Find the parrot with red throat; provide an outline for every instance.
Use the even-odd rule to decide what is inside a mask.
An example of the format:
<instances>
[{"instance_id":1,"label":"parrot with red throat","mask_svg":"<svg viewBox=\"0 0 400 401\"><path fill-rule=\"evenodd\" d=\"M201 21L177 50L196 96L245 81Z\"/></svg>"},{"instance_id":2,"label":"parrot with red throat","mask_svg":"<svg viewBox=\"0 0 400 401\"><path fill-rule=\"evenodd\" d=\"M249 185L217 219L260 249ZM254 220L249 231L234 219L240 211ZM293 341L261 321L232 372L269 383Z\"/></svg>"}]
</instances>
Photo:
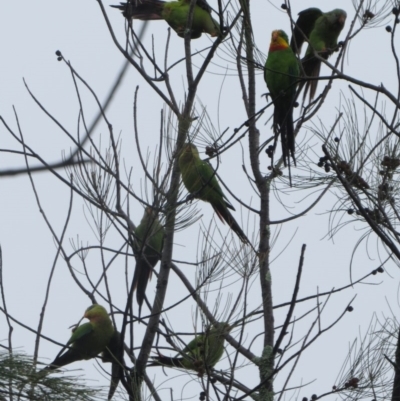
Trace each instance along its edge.
<instances>
[{"instance_id":1,"label":"parrot with red throat","mask_svg":"<svg viewBox=\"0 0 400 401\"><path fill-rule=\"evenodd\" d=\"M243 243L249 243L247 237L228 209L235 210L233 206L227 200L217 180L215 171L209 163L200 159L199 153L197 147L190 143L184 145L181 155L179 158L179 165L182 176L182 180L189 193L195 197L211 204L215 212L221 220L227 222L230 227L237 235Z\"/></svg>"},{"instance_id":2,"label":"parrot with red throat","mask_svg":"<svg viewBox=\"0 0 400 401\"><path fill-rule=\"evenodd\" d=\"M111 7L117 8L121 10L125 18L129 19L152 20L165 20L180 37L184 37L186 29L190 7L191 0L181 0L166 2L159 0L133 0L125 3L120 3L120 5L112 5ZM214 38L220 34L220 27L218 22L211 17L211 9L206 0L197 0L194 8L192 24L190 31L190 35L191 39L198 39L203 33L207 33Z\"/></svg>"},{"instance_id":3,"label":"parrot with red throat","mask_svg":"<svg viewBox=\"0 0 400 401\"><path fill-rule=\"evenodd\" d=\"M43 371L56 369L76 361L83 360L87 360L95 357L106 349L114 333L114 328L105 308L97 304L92 304L85 312L84 317L90 320L74 329L72 335L65 346L60 352L51 364L46 367Z\"/></svg>"},{"instance_id":4,"label":"parrot with red throat","mask_svg":"<svg viewBox=\"0 0 400 401\"><path fill-rule=\"evenodd\" d=\"M300 55L302 46L306 39L308 40L308 46L304 57L302 60L302 71L305 78L318 78L320 74L321 61L316 58L314 52L326 60L338 47L337 39L344 26L347 16L346 12L341 9L336 9L326 13L317 8L310 8L300 12L293 33L290 45L294 52ZM318 79L313 79L300 84L299 92L305 84L304 99L309 91L310 103L314 97L318 83Z\"/></svg>"},{"instance_id":5,"label":"parrot with red throat","mask_svg":"<svg viewBox=\"0 0 400 401\"><path fill-rule=\"evenodd\" d=\"M289 41L286 33L282 30L274 30L272 33L268 56L265 65L264 78L274 105L273 125L276 138L280 136L281 140L283 161L285 166L290 166L290 155L292 158L296 166L295 151L295 144L293 120L293 109L296 97L296 87L300 72L299 63L295 54L289 45Z\"/></svg>"}]
</instances>

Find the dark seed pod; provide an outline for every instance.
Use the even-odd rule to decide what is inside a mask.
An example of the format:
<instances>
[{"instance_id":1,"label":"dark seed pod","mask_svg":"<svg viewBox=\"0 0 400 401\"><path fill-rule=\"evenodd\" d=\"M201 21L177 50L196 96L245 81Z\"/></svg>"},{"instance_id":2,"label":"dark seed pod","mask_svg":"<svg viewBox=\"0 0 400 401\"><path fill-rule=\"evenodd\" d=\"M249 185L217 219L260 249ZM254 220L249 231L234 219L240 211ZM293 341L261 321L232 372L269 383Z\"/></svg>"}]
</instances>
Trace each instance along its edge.
<instances>
[{"instance_id":1,"label":"dark seed pod","mask_svg":"<svg viewBox=\"0 0 400 401\"><path fill-rule=\"evenodd\" d=\"M374 15L370 10L366 10L363 16L363 17L365 20L369 20L375 17L375 13Z\"/></svg>"},{"instance_id":2,"label":"dark seed pod","mask_svg":"<svg viewBox=\"0 0 400 401\"><path fill-rule=\"evenodd\" d=\"M214 147L206 146L206 150L205 151L206 155L210 156L210 157L214 155L215 151L215 148Z\"/></svg>"},{"instance_id":3,"label":"dark seed pod","mask_svg":"<svg viewBox=\"0 0 400 401\"><path fill-rule=\"evenodd\" d=\"M350 386L354 387L352 388L356 388L358 387L359 379L356 377L354 377L350 379L349 382Z\"/></svg>"}]
</instances>

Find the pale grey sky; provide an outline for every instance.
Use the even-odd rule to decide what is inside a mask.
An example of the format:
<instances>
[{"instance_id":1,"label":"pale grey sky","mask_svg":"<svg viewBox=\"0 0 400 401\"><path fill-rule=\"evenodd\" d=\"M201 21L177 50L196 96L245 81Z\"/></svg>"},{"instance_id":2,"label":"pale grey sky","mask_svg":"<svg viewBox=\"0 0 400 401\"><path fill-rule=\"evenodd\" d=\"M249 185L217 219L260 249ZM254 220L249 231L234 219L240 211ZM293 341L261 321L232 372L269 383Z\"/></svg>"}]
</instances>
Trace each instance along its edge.
<instances>
[{"instance_id":1,"label":"pale grey sky","mask_svg":"<svg viewBox=\"0 0 400 401\"><path fill-rule=\"evenodd\" d=\"M96 93L100 100L104 99L124 59L113 43L97 2L74 0L61 4L48 0L37 2L3 2L0 6L1 67L0 82L0 114L17 133L13 105L16 110L26 143L49 163L59 160L73 145L67 137L34 103L24 86L23 79L43 106L72 134L77 134L79 106L70 73L64 63L58 63L54 52L58 49ZM27 175L0 179L0 243L2 247L6 297L10 313L26 325L36 328L47 281L56 253L53 239L39 211ZM349 283L349 265L352 252L360 233L361 224L348 225L331 241L326 235L329 229L328 212L334 207L335 197L329 196L304 218L284 225L273 250L272 278L275 304L288 301L291 297L301 244L308 244L300 297ZM375 276L370 283L384 282L380 287L359 286L331 299L322 323L328 326L356 293L355 311L347 316L327 335L315 344L301 360L292 386L318 380L300 395L307 396L329 390L345 357L348 345L358 334L358 328L365 331L374 312L389 314L388 304L398 312L398 268L388 263L389 274ZM159 136L160 112L163 102L131 67L107 114L115 133L122 141L123 170L133 168L132 185L140 196L143 176L135 148L132 111L135 87L139 85L139 134L143 153L151 152L151 164ZM230 126L230 133L246 119L232 55L219 52L200 86L198 96L220 133ZM359 79L394 90L397 85L395 64L390 56L390 36L383 27L364 31L352 41L345 58L344 71ZM64 261L59 257L42 334L64 343L69 337L69 326L77 322L90 302L73 282ZM69 189L50 173L34 174L34 180L44 210L56 233L60 236L67 214L70 197ZM279 9L281 2L258 1L253 4L254 37L259 50L267 54L272 29L291 31L287 14ZM242 201L258 207L257 199L238 165L244 150L246 162L248 146L246 137L239 146L224 154L218 173ZM85 218L88 214L79 198L74 196L73 213L64 243L71 252L70 238L94 245L96 239ZM379 266L376 237L372 234L367 244L363 243L354 257L352 277L357 278ZM25 166L23 157L3 150L23 150L4 127L0 126L1 145L0 170ZM199 224L176 235L175 259L195 261ZM347 82L334 81L332 90L313 123L319 125L318 117L329 127L337 114L340 90L348 97ZM293 189L279 195L291 208L286 212L275 200L271 207L273 221L305 209L314 197L301 201L305 195ZM154 34L156 58L163 63L167 26L163 21L149 22L144 44L149 45ZM122 259L112 267L111 285L114 302L122 308L125 300L124 263ZM171 324L179 331L191 331L195 305L188 303L169 316ZM15 324L12 344L31 354L35 336ZM181 105L186 87L184 67L182 63L170 73L177 99ZM124 45L124 20L119 11L108 7L112 2L106 2L108 15L120 43ZM70 365L71 369L81 369L85 377L106 383L93 360ZM187 294L173 274L165 306L169 306ZM172 31L169 64L184 56L183 40ZM344 39L354 15L354 8L348 0L336 0L335 7L346 9L348 18L340 39ZM328 12L331 2L293 1L293 13L315 5ZM41 361L50 361L60 348L43 340L40 352ZM87 93L83 96L86 121L90 124L97 111L95 104ZM257 385L258 375L253 367L237 371L238 377L246 377L246 386ZM106 125L100 124L93 141L104 149L109 145ZM202 226L207 228L214 215L209 204L193 204L203 215ZM258 108L266 104L261 95L267 91L261 70L257 78ZM157 385L166 380L162 387L170 387L168 379L176 374L170 369L166 378L159 368L151 368L150 377L157 372ZM319 141L308 134L309 144L315 163L322 154ZM96 278L100 273L99 258L92 253L86 262ZM137 201L131 201L132 220L138 224L144 210ZM259 128L266 139L271 135L271 124L263 125L269 116L269 112L260 119ZM193 49L201 49L213 41L204 34L201 39L192 42ZM247 219L247 213L229 196L236 208L235 217L240 221ZM197 393L194 383L175 396L185 398ZM6 341L8 328L0 315L0 342ZM107 238L110 245L118 246L121 238L112 231ZM194 283L194 267L181 265L189 274ZM286 312L277 311L276 324L280 324ZM153 277L148 290L153 293L157 279ZM230 230L217 221L217 225L225 235ZM304 139L307 130L304 126L297 141ZM255 219L251 216L248 229L250 236ZM294 315L300 316L304 306L298 306ZM78 276L83 267L75 260ZM257 306L260 301L255 296L250 303ZM265 172L270 160L264 154ZM249 332L246 341L250 342L255 333ZM366 97L373 99L375 94L366 92ZM258 281L251 289L258 292ZM200 56L193 64L200 65ZM137 328L140 337L143 327ZM261 345L253 351L261 352Z\"/></svg>"}]
</instances>

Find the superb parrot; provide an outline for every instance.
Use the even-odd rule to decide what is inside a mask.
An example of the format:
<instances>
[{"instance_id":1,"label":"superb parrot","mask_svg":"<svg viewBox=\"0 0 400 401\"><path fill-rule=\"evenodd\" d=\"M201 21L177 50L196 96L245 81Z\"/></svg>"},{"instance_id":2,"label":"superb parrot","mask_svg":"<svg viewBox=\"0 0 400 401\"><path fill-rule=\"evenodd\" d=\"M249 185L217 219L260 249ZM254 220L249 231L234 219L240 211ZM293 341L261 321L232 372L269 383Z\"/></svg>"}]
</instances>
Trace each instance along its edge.
<instances>
[{"instance_id":1,"label":"superb parrot","mask_svg":"<svg viewBox=\"0 0 400 401\"><path fill-rule=\"evenodd\" d=\"M285 166L290 165L290 154L296 165L295 154L295 143L293 121L293 108L296 97L296 86L300 73L299 63L292 49L290 48L288 38L285 32L281 30L274 30L272 33L268 56L265 65L265 69L264 78L268 88L274 104L274 111L273 124L276 137L280 134L282 147L282 157Z\"/></svg>"},{"instance_id":2,"label":"superb parrot","mask_svg":"<svg viewBox=\"0 0 400 401\"><path fill-rule=\"evenodd\" d=\"M225 339L224 335L229 333L232 328L228 323L221 323L216 327L213 326L203 334L197 336L187 344L185 348L175 357L169 357L161 355L153 358L153 363L148 366L156 366L161 365L171 367L181 368L198 372L199 376L205 374L209 369L213 368L223 355L224 351L224 345Z\"/></svg>"},{"instance_id":3,"label":"superb parrot","mask_svg":"<svg viewBox=\"0 0 400 401\"><path fill-rule=\"evenodd\" d=\"M106 349L114 333L114 329L111 321L105 308L97 304L94 304L87 308L84 315L85 318L89 319L89 322L81 325L74 329L71 337L64 348L60 352L51 364L42 370L53 370L79 360L87 360L95 357Z\"/></svg>"},{"instance_id":4,"label":"superb parrot","mask_svg":"<svg viewBox=\"0 0 400 401\"><path fill-rule=\"evenodd\" d=\"M147 284L152 274L153 269L160 259L163 245L163 241L165 233L164 229L159 220L155 211L151 208L147 207L140 223L136 228L133 246L135 254L136 266L133 281L133 285L136 290L137 301L139 306L139 317L141 312L141 308L144 300Z\"/></svg>"},{"instance_id":5,"label":"superb parrot","mask_svg":"<svg viewBox=\"0 0 400 401\"><path fill-rule=\"evenodd\" d=\"M183 183L190 194L197 198L210 203L216 213L221 220L227 222L230 227L238 236L243 243L249 243L248 239L228 209L235 210L233 206L227 200L217 180L215 171L210 164L200 159L199 153L197 147L187 142L184 146L181 154L179 158L179 165L182 176Z\"/></svg>"},{"instance_id":6,"label":"superb parrot","mask_svg":"<svg viewBox=\"0 0 400 401\"><path fill-rule=\"evenodd\" d=\"M338 37L344 26L347 15L345 11L341 9L336 9L327 13L323 13L319 8L310 8L300 12L293 32L293 36L290 44L293 51L300 55L302 45L307 37L309 43L304 57L302 60L302 67L305 77L317 78L320 73L321 61L314 56L314 50L317 54L326 60L338 46L337 41ZM310 102L314 97L318 83L318 79L313 80L307 81L304 96L310 91ZM300 88L304 85L304 82Z\"/></svg>"},{"instance_id":7,"label":"superb parrot","mask_svg":"<svg viewBox=\"0 0 400 401\"><path fill-rule=\"evenodd\" d=\"M152 20L165 20L180 37L184 37L187 24L191 0L181 0L166 2L159 0L133 0L129 2L111 6L121 10L125 18L129 19ZM190 35L191 39L199 38L204 31L213 37L220 35L220 27L218 22L211 17L211 9L206 0L198 0L194 8L193 17Z\"/></svg>"}]
</instances>

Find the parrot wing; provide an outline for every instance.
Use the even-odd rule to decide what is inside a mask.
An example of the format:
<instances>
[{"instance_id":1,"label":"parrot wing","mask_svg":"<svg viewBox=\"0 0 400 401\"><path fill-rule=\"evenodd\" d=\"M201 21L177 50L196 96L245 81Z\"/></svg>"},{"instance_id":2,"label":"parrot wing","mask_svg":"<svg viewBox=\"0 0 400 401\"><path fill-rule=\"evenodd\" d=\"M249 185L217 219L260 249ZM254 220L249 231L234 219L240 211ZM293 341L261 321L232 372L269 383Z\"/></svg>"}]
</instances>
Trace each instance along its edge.
<instances>
[{"instance_id":1,"label":"parrot wing","mask_svg":"<svg viewBox=\"0 0 400 401\"><path fill-rule=\"evenodd\" d=\"M308 39L314 27L315 21L323 14L321 10L317 8L309 8L298 13L299 16L296 22L293 30L292 37L290 42L290 46L296 54L300 55L302 46L306 39Z\"/></svg>"},{"instance_id":2,"label":"parrot wing","mask_svg":"<svg viewBox=\"0 0 400 401\"><path fill-rule=\"evenodd\" d=\"M215 171L211 165L207 162L199 159L195 166L199 175L200 182L205 189L204 192L209 194L210 198L217 197L221 199L221 203L224 203L226 207L232 210L236 209L229 203L220 186L216 177Z\"/></svg>"},{"instance_id":3,"label":"parrot wing","mask_svg":"<svg viewBox=\"0 0 400 401\"><path fill-rule=\"evenodd\" d=\"M159 20L163 19L162 12L164 8L164 1L156 0L140 0L142 1L132 2L120 3L120 5L111 5L111 7L116 8L122 11L123 16L128 19L153 20Z\"/></svg>"},{"instance_id":4,"label":"parrot wing","mask_svg":"<svg viewBox=\"0 0 400 401\"><path fill-rule=\"evenodd\" d=\"M79 326L73 331L72 335L67 343L67 345L73 344L74 342L79 340L87 336L91 333L92 333L94 329L91 323L87 322Z\"/></svg>"},{"instance_id":5,"label":"parrot wing","mask_svg":"<svg viewBox=\"0 0 400 401\"><path fill-rule=\"evenodd\" d=\"M206 11L211 14L212 9L206 0L197 0L196 5ZM190 3L190 0L184 0L186 1Z\"/></svg>"}]
</instances>

